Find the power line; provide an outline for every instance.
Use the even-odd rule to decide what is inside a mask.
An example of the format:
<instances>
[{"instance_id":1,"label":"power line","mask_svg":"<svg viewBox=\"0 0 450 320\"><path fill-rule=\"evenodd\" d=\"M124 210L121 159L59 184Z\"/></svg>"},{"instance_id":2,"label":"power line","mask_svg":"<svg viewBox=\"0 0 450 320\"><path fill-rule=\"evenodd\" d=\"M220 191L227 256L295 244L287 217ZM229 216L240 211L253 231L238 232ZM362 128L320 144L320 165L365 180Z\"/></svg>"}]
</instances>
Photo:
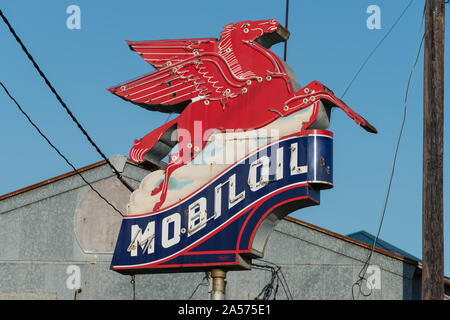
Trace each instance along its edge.
<instances>
[{"instance_id":1,"label":"power line","mask_svg":"<svg viewBox=\"0 0 450 320\"><path fill-rule=\"evenodd\" d=\"M346 94L360 73L372 56L375 52L394 29L413 2L413 0L411 0L391 27L370 53L364 61L350 82L342 95L340 99L343 99Z\"/></svg>"},{"instance_id":2,"label":"power line","mask_svg":"<svg viewBox=\"0 0 450 320\"><path fill-rule=\"evenodd\" d=\"M75 123L91 144L106 162L110 166L117 177L127 189L133 192L134 190L122 177L115 167L111 164L109 160L95 143L89 135L70 110L66 104L62 99L53 86L42 71L17 34L1 10L0 11L0 15L3 20L8 27L11 33L19 44L26 55L32 63L35 68L53 93L61 105L66 111L71 118Z\"/></svg>"},{"instance_id":3,"label":"power line","mask_svg":"<svg viewBox=\"0 0 450 320\"><path fill-rule=\"evenodd\" d=\"M8 96L16 105L22 114L25 116L28 121L46 141L58 154L61 158L62 157L65 161L81 178L94 192L110 206L123 217L123 214L112 204L95 189L83 176L75 167L60 151L47 137L31 119L16 100L9 92L2 82L0 82L0 85L4 90Z\"/></svg>"},{"instance_id":4,"label":"power line","mask_svg":"<svg viewBox=\"0 0 450 320\"><path fill-rule=\"evenodd\" d=\"M423 13L423 14L418 36L417 45L414 62L409 75L407 86L405 94L404 103L403 114L398 137L395 150L392 164L391 171L388 182L388 185L384 201L380 219L376 236L373 243L371 250L368 257L365 262L359 274L359 279L353 284L352 289L352 296L355 300L354 287L357 286L359 287L359 294L362 294L364 296L368 296L372 293L372 288L368 294L362 292L362 288L361 290L363 280L366 280L365 275L377 243L383 222L388 201L395 168L396 161L401 138L406 118L408 96L412 78L420 53L425 36L424 33L421 37L425 15L425 7Z\"/></svg>"},{"instance_id":5,"label":"power line","mask_svg":"<svg viewBox=\"0 0 450 320\"><path fill-rule=\"evenodd\" d=\"M289 0L286 0L286 5L285 22L285 28L288 29L288 25L289 7ZM284 61L287 61L287 40L285 40L284 47Z\"/></svg>"}]
</instances>

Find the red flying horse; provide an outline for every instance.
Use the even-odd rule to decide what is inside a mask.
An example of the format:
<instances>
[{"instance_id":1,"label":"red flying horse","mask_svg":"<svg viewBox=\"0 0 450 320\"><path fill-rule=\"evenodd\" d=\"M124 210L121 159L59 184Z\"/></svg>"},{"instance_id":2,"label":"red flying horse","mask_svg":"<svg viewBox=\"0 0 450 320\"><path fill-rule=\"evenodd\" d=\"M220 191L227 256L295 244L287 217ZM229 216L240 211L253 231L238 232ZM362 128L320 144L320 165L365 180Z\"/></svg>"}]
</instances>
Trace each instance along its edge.
<instances>
[{"instance_id":1,"label":"red flying horse","mask_svg":"<svg viewBox=\"0 0 450 320\"><path fill-rule=\"evenodd\" d=\"M245 21L226 25L219 40L214 38L202 38L175 40L143 41L127 41L128 45L158 70L131 81L107 90L148 110L181 114L176 118L152 131L140 140L136 140L130 154L131 160L140 163L147 161L160 167L166 167L165 178L151 195L161 192L160 200L153 210L159 209L165 200L169 178L174 170L192 160L204 147L210 135L214 132L230 129L248 130L261 128L276 120L308 107L320 100L330 107L339 107L358 124L369 132L376 133L376 129L341 101L328 89L318 81L314 81L296 93L284 63L269 49L273 44L288 40L289 32L274 19L259 21ZM167 166L161 161L178 142L179 152L170 156L170 160ZM319 111L315 110L309 122L302 125L301 130L309 129L316 119ZM201 123L201 133L195 133L194 123ZM170 138L178 132L177 139Z\"/></svg>"}]
</instances>

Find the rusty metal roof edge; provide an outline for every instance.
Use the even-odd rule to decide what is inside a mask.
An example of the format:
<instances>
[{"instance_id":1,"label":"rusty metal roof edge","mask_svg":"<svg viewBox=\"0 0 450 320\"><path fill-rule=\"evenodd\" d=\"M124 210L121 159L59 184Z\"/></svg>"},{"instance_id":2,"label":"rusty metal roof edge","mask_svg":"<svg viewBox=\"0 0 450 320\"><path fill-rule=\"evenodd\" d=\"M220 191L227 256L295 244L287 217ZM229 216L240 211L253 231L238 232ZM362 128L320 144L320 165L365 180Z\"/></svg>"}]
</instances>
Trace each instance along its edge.
<instances>
[{"instance_id":1,"label":"rusty metal roof edge","mask_svg":"<svg viewBox=\"0 0 450 320\"><path fill-rule=\"evenodd\" d=\"M286 216L284 219L293 223L304 226L311 229L315 230L330 236L365 248L371 250L372 246L368 244L337 233L331 231L317 226L303 221L289 216ZM417 267L419 267L420 262L413 260L399 254L395 253L376 247L374 250L376 252L404 262L408 263Z\"/></svg>"},{"instance_id":2,"label":"rusty metal roof edge","mask_svg":"<svg viewBox=\"0 0 450 320\"><path fill-rule=\"evenodd\" d=\"M57 176L37 183L17 190L11 192L0 196L0 201L9 198L23 193L49 184L63 179L78 174L74 171L71 171ZM103 160L78 169L76 170L79 172L83 172L103 165L107 162Z\"/></svg>"},{"instance_id":3,"label":"rusty metal roof edge","mask_svg":"<svg viewBox=\"0 0 450 320\"><path fill-rule=\"evenodd\" d=\"M0 196L0 201L1 201L26 192L49 184L63 179L77 174L76 171L71 171L57 176L37 183L17 190L11 192ZM105 165L107 161L103 160L77 169L78 172L83 172ZM128 157L126 163L139 167L139 166L133 163Z\"/></svg>"}]
</instances>

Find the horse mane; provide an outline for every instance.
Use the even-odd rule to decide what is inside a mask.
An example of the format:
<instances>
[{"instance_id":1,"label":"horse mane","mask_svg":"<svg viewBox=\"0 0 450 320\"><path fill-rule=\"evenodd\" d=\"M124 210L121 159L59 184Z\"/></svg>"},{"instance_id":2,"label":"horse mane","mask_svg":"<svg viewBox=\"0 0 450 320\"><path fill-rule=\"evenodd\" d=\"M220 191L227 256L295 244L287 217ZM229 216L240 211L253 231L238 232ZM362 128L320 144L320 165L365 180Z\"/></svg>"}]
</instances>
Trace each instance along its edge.
<instances>
[{"instance_id":1,"label":"horse mane","mask_svg":"<svg viewBox=\"0 0 450 320\"><path fill-rule=\"evenodd\" d=\"M229 66L232 72L237 78L244 79L256 76L252 71L244 71L236 56L235 52L235 48L233 47L232 34L236 29L234 23L230 23L225 26L221 32L221 36L219 44L219 48L221 55Z\"/></svg>"}]
</instances>

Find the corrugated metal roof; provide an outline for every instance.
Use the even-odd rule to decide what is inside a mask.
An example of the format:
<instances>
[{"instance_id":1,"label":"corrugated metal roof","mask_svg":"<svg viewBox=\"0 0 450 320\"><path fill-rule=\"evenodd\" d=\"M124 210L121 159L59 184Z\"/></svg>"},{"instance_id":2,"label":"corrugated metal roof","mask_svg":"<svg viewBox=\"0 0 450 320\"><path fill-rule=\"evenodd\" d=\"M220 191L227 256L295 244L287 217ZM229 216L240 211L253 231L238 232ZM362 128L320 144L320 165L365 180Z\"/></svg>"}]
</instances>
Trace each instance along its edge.
<instances>
[{"instance_id":1,"label":"corrugated metal roof","mask_svg":"<svg viewBox=\"0 0 450 320\"><path fill-rule=\"evenodd\" d=\"M74 170L70 172L66 173L40 182L11 192L0 196L0 201L14 196L34 189L38 188L63 179L74 175L77 174ZM103 160L81 168L77 169L78 172L83 172L103 165L107 162Z\"/></svg>"},{"instance_id":2,"label":"corrugated metal roof","mask_svg":"<svg viewBox=\"0 0 450 320\"><path fill-rule=\"evenodd\" d=\"M420 259L409 253L383 240L379 238L378 238L376 243L376 247L379 248L383 249L390 252L396 253L415 261L421 262L421 259ZM368 244L372 246L374 242L375 238L375 236L363 230L357 232L346 235L346 236L357 240Z\"/></svg>"},{"instance_id":3,"label":"corrugated metal roof","mask_svg":"<svg viewBox=\"0 0 450 320\"><path fill-rule=\"evenodd\" d=\"M333 232L297 219L288 216L284 218L284 219L320 232L324 233L328 235L354 244L368 249L372 249L372 242L371 244L346 236ZM379 247L375 247L374 251L381 254L400 260L419 267L419 260L410 258L399 253L390 251Z\"/></svg>"},{"instance_id":4,"label":"corrugated metal roof","mask_svg":"<svg viewBox=\"0 0 450 320\"><path fill-rule=\"evenodd\" d=\"M29 186L22 188L0 196L0 201L31 190L44 186L63 179L78 174L74 171L71 171L64 174L51 178ZM105 160L97 162L80 168L76 170L81 173L95 168L100 167L106 164ZM139 167L143 167L136 164L131 161L128 158L126 163ZM154 170L154 168L150 168L150 171ZM144 169L149 169L148 167Z\"/></svg>"}]
</instances>

